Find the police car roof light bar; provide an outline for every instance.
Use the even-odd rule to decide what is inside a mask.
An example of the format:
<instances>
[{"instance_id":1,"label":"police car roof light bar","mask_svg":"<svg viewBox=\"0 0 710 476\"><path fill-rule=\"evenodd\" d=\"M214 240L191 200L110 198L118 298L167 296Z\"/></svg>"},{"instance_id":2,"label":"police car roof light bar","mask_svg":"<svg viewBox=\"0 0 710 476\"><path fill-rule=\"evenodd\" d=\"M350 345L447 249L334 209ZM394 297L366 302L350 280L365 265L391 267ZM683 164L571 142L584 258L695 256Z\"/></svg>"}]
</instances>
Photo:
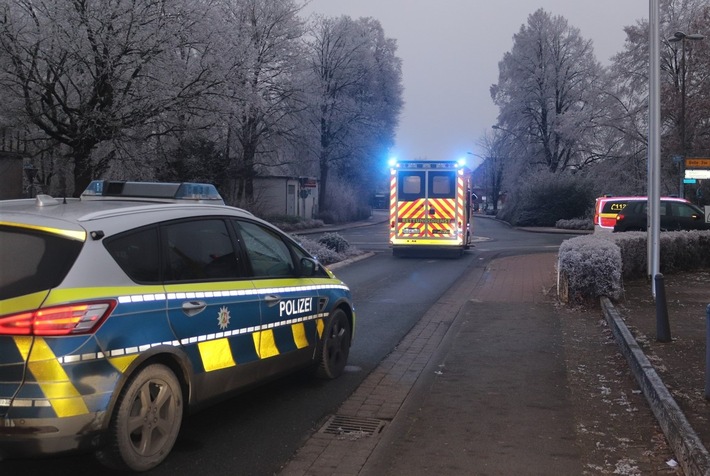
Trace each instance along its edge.
<instances>
[{"instance_id":1,"label":"police car roof light bar","mask_svg":"<svg viewBox=\"0 0 710 476\"><path fill-rule=\"evenodd\" d=\"M215 201L220 204L224 203L215 186L211 184L186 182L180 183L134 182L99 180L93 180L81 195L81 199L96 199L108 197L121 198L141 198L171 200Z\"/></svg>"}]
</instances>

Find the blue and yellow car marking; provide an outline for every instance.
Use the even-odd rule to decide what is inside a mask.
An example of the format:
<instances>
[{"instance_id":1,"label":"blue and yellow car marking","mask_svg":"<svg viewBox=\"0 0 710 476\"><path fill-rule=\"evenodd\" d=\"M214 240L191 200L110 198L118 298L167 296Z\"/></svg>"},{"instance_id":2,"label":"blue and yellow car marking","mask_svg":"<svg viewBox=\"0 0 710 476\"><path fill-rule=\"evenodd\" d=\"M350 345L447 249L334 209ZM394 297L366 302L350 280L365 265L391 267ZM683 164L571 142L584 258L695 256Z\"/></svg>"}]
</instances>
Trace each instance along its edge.
<instances>
[{"instance_id":1,"label":"blue and yellow car marking","mask_svg":"<svg viewBox=\"0 0 710 476\"><path fill-rule=\"evenodd\" d=\"M28 364L28 368L37 381L39 385L58 417L69 417L88 413L88 409L82 397L55 356L51 349L43 338L21 337L16 337L15 342L24 359Z\"/></svg>"},{"instance_id":2,"label":"blue and yellow car marking","mask_svg":"<svg viewBox=\"0 0 710 476\"><path fill-rule=\"evenodd\" d=\"M72 381L68 368L77 364L106 361L119 375L124 373L135 359L142 353L156 347L164 346L197 348L204 372L211 372L239 365L232 352L232 345L245 345L229 339L242 336L253 342L253 351L259 359L271 358L289 350L306 348L309 344L307 324L315 321L316 336L321 337L324 329L324 320L329 314L314 304L313 308L305 306L304 310L316 312L298 316L285 315L285 319L260 325L231 329L223 329L218 332L192 336L177 340L164 340L92 352L85 352L56 356L47 340L52 338L21 336L12 338L20 356L26 362L32 378L28 382L36 385L37 390L17 398L0 398L0 406L20 408L53 410L57 417L69 417L89 413L95 409L86 405L89 399L103 401L101 394L82 395ZM211 291L191 291L166 293L156 292L123 295L110 297L125 305L175 300L200 299L241 296L313 292L332 290L348 290L347 286L339 284L317 284L313 285ZM215 327L226 321L215 319ZM278 330L280 338L275 336Z\"/></svg>"}]
</instances>

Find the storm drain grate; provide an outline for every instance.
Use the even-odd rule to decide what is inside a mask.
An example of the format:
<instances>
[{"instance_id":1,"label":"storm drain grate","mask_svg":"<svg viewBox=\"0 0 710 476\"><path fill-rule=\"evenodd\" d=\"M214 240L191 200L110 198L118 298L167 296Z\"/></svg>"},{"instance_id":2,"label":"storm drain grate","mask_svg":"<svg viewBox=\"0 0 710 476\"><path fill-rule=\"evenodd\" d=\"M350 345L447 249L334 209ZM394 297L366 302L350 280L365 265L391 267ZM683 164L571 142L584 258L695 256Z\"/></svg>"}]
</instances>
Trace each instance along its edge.
<instances>
[{"instance_id":1,"label":"storm drain grate","mask_svg":"<svg viewBox=\"0 0 710 476\"><path fill-rule=\"evenodd\" d=\"M380 432L384 426L385 422L378 419L368 418L352 417L340 415L334 415L328 421L321 430L322 433L340 436L354 437L371 436Z\"/></svg>"}]
</instances>

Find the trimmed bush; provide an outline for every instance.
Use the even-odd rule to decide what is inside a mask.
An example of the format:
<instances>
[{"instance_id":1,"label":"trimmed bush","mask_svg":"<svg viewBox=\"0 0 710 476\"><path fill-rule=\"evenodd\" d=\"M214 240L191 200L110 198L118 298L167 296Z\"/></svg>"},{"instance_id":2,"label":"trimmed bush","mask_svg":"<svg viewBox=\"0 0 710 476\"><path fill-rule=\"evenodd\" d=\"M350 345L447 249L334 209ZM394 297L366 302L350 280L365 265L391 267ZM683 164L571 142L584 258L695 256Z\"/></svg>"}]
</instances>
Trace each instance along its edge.
<instances>
[{"instance_id":1,"label":"trimmed bush","mask_svg":"<svg viewBox=\"0 0 710 476\"><path fill-rule=\"evenodd\" d=\"M613 233L605 234L605 237L614 243L619 247L622 258L622 275L624 279L630 279L645 276L647 265L647 232L625 232L623 233Z\"/></svg>"},{"instance_id":2,"label":"trimmed bush","mask_svg":"<svg viewBox=\"0 0 710 476\"><path fill-rule=\"evenodd\" d=\"M350 245L346 239L337 233L325 233L318 241L319 243L336 252L339 253L345 252L350 246Z\"/></svg>"},{"instance_id":3,"label":"trimmed bush","mask_svg":"<svg viewBox=\"0 0 710 476\"><path fill-rule=\"evenodd\" d=\"M561 285L560 294L565 301L576 303L590 303L602 296L606 296L612 299L618 299L622 291L621 271L622 267L622 259L619 247L607 239L593 235L586 235L567 240L562 243L559 250L558 269Z\"/></svg>"},{"instance_id":4,"label":"trimmed bush","mask_svg":"<svg viewBox=\"0 0 710 476\"><path fill-rule=\"evenodd\" d=\"M623 279L640 279L648 276L647 248L647 232L626 232L624 233L606 233L575 237L565 241L560 246L558 258L558 294L563 302L591 304L599 297L606 296L612 299L619 299L623 290ZM661 232L660 237L660 272L666 274L675 272L710 268L710 231L678 231L674 232Z\"/></svg>"},{"instance_id":5,"label":"trimmed bush","mask_svg":"<svg viewBox=\"0 0 710 476\"><path fill-rule=\"evenodd\" d=\"M317 228L324 227L324 221L317 219L305 219L300 217L285 215L281 215L283 216L268 217L267 220L279 228L284 231L293 231Z\"/></svg>"},{"instance_id":6,"label":"trimmed bush","mask_svg":"<svg viewBox=\"0 0 710 476\"><path fill-rule=\"evenodd\" d=\"M594 224L592 218L576 218L574 219L563 219L559 220L555 223L555 227L560 229L575 230L594 230Z\"/></svg>"},{"instance_id":7,"label":"trimmed bush","mask_svg":"<svg viewBox=\"0 0 710 476\"><path fill-rule=\"evenodd\" d=\"M292 238L298 243L310 254L314 257L322 264L326 265L342 261L351 257L362 254L363 252L356 248L348 244L348 247L344 250L340 252L333 250L321 242L298 235L291 235Z\"/></svg>"},{"instance_id":8,"label":"trimmed bush","mask_svg":"<svg viewBox=\"0 0 710 476\"><path fill-rule=\"evenodd\" d=\"M669 274L675 272L710 268L710 230L700 231L692 231L660 232L660 272ZM619 246L623 259L623 279L634 279L648 276L647 242L648 232L626 232L622 233L611 233L607 237Z\"/></svg>"}]
</instances>

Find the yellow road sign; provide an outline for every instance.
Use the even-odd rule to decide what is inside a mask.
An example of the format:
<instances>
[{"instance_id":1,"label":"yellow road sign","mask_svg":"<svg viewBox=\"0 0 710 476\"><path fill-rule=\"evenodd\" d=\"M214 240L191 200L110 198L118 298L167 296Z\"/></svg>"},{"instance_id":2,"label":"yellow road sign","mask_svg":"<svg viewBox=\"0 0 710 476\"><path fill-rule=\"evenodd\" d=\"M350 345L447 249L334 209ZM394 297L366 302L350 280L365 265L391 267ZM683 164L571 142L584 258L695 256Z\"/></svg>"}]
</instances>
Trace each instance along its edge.
<instances>
[{"instance_id":1,"label":"yellow road sign","mask_svg":"<svg viewBox=\"0 0 710 476\"><path fill-rule=\"evenodd\" d=\"M685 168L710 168L710 158L685 158Z\"/></svg>"}]
</instances>

